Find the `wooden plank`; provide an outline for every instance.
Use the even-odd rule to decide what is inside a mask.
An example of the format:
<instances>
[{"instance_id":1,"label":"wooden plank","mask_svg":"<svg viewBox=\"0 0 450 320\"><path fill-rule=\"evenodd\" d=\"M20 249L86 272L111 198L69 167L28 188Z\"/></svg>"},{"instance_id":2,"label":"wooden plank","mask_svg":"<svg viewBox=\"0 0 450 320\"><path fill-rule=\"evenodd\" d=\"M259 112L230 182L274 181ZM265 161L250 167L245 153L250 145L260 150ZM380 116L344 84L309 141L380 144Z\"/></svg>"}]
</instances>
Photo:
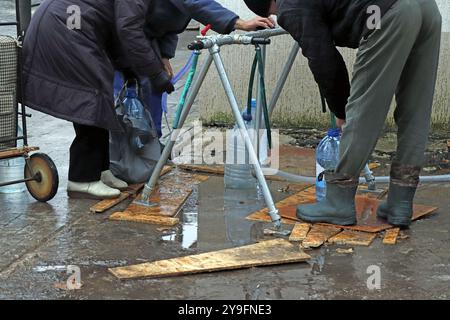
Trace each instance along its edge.
<instances>
[{"instance_id":1,"label":"wooden plank","mask_svg":"<svg viewBox=\"0 0 450 320\"><path fill-rule=\"evenodd\" d=\"M125 211L123 212L117 212L112 214L109 218L110 220L121 221L125 221L143 223L158 225L169 226L173 226L178 224L179 220L178 218L159 216L155 215L141 214L136 214L132 212Z\"/></svg>"},{"instance_id":2,"label":"wooden plank","mask_svg":"<svg viewBox=\"0 0 450 320\"><path fill-rule=\"evenodd\" d=\"M158 192L153 194L150 198L150 202L149 203L154 206L146 206L139 204L135 203L131 203L126 210L131 213L137 215L156 215L163 216L172 217L176 215L192 193L193 189L184 189L179 192L180 193L174 194L171 198L169 193L162 193ZM140 196L136 198L136 199L140 199Z\"/></svg>"},{"instance_id":3,"label":"wooden plank","mask_svg":"<svg viewBox=\"0 0 450 320\"><path fill-rule=\"evenodd\" d=\"M153 206L146 206L135 203L131 203L124 212L117 212L110 216L110 219L115 220L129 221L147 223L151 223L155 220L152 216L174 217L182 207L193 191L193 186L207 180L210 177L182 172L173 172L172 174L168 175L163 178L155 191L151 195L149 204ZM169 225L176 222L169 220ZM136 199L139 199L139 195Z\"/></svg>"},{"instance_id":4,"label":"wooden plank","mask_svg":"<svg viewBox=\"0 0 450 320\"><path fill-rule=\"evenodd\" d=\"M376 237L378 235L375 233L360 232L351 230L345 230L330 238L327 242L340 245L352 245L365 246L369 246Z\"/></svg>"},{"instance_id":5,"label":"wooden plank","mask_svg":"<svg viewBox=\"0 0 450 320\"><path fill-rule=\"evenodd\" d=\"M310 256L299 249L298 247L283 239L276 239L236 248L228 249L166 260L157 261L122 267L110 268L109 271L119 279L152 278L178 276L192 274L249 268L259 266L278 265L283 264L303 262L310 259Z\"/></svg>"},{"instance_id":6,"label":"wooden plank","mask_svg":"<svg viewBox=\"0 0 450 320\"><path fill-rule=\"evenodd\" d=\"M393 227L384 220L378 218L376 212L381 200L365 196L356 195L357 225L353 226L337 226L338 228L364 232L377 233L391 228ZM279 211L280 216L286 219L286 223L302 222L296 217L296 210L298 205L315 203L315 187L311 187L293 195L277 203L276 206ZM414 205L413 221L435 212L438 208L422 205ZM267 209L263 209L248 216L247 219L252 220L269 221L271 220L267 220L268 211Z\"/></svg>"},{"instance_id":7,"label":"wooden plank","mask_svg":"<svg viewBox=\"0 0 450 320\"><path fill-rule=\"evenodd\" d=\"M265 222L272 222L271 217L267 214L269 213L256 212L246 217L247 220ZM294 225L299 222L291 219L282 218L281 221L283 224L290 225Z\"/></svg>"},{"instance_id":8,"label":"wooden plank","mask_svg":"<svg viewBox=\"0 0 450 320\"><path fill-rule=\"evenodd\" d=\"M179 164L177 167L183 170L190 171L198 173L211 174L220 175L224 175L224 166L222 165L217 166L217 165L212 166L204 165Z\"/></svg>"},{"instance_id":9,"label":"wooden plank","mask_svg":"<svg viewBox=\"0 0 450 320\"><path fill-rule=\"evenodd\" d=\"M317 224L313 225L306 238L302 244L304 248L315 248L319 247L325 243L328 239L339 233L342 229L333 226L329 226Z\"/></svg>"},{"instance_id":10,"label":"wooden plank","mask_svg":"<svg viewBox=\"0 0 450 320\"><path fill-rule=\"evenodd\" d=\"M0 151L0 159L3 159L17 157L23 156L23 155L34 151L38 151L39 149L39 147L23 147L19 148L13 148Z\"/></svg>"},{"instance_id":11,"label":"wooden plank","mask_svg":"<svg viewBox=\"0 0 450 320\"><path fill-rule=\"evenodd\" d=\"M387 230L384 236L383 240L383 244L390 245L395 245L397 241L397 239L400 233L400 228L393 228L388 230Z\"/></svg>"},{"instance_id":12,"label":"wooden plank","mask_svg":"<svg viewBox=\"0 0 450 320\"><path fill-rule=\"evenodd\" d=\"M93 213L102 213L106 211L120 203L130 197L130 194L127 192L122 192L119 198L113 199L109 199L103 200L99 202L90 208L90 212Z\"/></svg>"},{"instance_id":13,"label":"wooden plank","mask_svg":"<svg viewBox=\"0 0 450 320\"><path fill-rule=\"evenodd\" d=\"M90 208L90 212L95 213L102 213L108 210L129 198L135 195L145 186L142 182L141 184L137 184L131 185L126 189L128 190L123 191L119 197L115 199L109 199L103 200L99 202ZM164 166L160 176L160 178L172 170L172 166Z\"/></svg>"},{"instance_id":14,"label":"wooden plank","mask_svg":"<svg viewBox=\"0 0 450 320\"><path fill-rule=\"evenodd\" d=\"M296 223L294 227L290 236L289 241L294 242L302 241L306 239L307 235L311 228L311 224L305 223Z\"/></svg>"},{"instance_id":15,"label":"wooden plank","mask_svg":"<svg viewBox=\"0 0 450 320\"><path fill-rule=\"evenodd\" d=\"M223 176L225 171L225 167L222 165L200 165L184 164L180 164L176 166L183 170L190 171L198 173L207 174L219 175ZM286 181L286 179L277 176L271 175L265 175L266 180L271 181Z\"/></svg>"},{"instance_id":16,"label":"wooden plank","mask_svg":"<svg viewBox=\"0 0 450 320\"><path fill-rule=\"evenodd\" d=\"M282 218L282 222L286 224L295 224L298 220L296 216L296 208L298 204L305 203L310 203L311 184L303 184L303 189L301 185L296 185L296 188L300 189L301 191L278 202L276 206ZM246 219L251 220L269 222L271 221L268 208L263 209L249 215Z\"/></svg>"}]
</instances>

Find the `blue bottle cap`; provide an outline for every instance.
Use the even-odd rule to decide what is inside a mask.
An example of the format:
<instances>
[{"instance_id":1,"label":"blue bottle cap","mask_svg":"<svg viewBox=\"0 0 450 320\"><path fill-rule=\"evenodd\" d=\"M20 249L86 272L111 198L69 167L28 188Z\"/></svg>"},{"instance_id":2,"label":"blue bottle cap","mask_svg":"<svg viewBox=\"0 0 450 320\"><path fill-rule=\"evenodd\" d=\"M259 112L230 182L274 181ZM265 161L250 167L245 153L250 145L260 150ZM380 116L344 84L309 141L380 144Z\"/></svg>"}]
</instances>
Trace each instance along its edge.
<instances>
[{"instance_id":1,"label":"blue bottle cap","mask_svg":"<svg viewBox=\"0 0 450 320\"><path fill-rule=\"evenodd\" d=\"M329 137L338 138L341 136L341 129L339 128L332 128L328 130L327 134Z\"/></svg>"},{"instance_id":2,"label":"blue bottle cap","mask_svg":"<svg viewBox=\"0 0 450 320\"><path fill-rule=\"evenodd\" d=\"M126 96L127 97L132 98L136 98L137 96L137 91L136 86L129 86L131 87L127 87Z\"/></svg>"}]
</instances>

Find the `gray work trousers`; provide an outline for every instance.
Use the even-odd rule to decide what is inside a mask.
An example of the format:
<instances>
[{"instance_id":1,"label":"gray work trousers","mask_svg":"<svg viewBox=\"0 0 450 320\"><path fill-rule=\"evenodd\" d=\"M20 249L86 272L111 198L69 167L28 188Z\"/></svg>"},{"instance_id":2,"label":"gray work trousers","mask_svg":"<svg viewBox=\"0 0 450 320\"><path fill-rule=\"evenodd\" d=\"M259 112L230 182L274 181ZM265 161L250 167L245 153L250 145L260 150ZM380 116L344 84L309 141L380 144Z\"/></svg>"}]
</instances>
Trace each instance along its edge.
<instances>
[{"instance_id":1,"label":"gray work trousers","mask_svg":"<svg viewBox=\"0 0 450 320\"><path fill-rule=\"evenodd\" d=\"M394 163L407 166L423 167L424 157L430 129L432 107L437 75L440 47L442 18L434 0L398 0L381 20L381 28L372 32L369 36L361 40L354 68L350 97L346 108L347 122L343 129L341 144L341 158L336 170L337 175L349 178L354 178L359 176L375 147L378 139L383 130L393 97L396 97L395 121L398 128L397 138L398 144L396 156Z\"/></svg>"}]
</instances>

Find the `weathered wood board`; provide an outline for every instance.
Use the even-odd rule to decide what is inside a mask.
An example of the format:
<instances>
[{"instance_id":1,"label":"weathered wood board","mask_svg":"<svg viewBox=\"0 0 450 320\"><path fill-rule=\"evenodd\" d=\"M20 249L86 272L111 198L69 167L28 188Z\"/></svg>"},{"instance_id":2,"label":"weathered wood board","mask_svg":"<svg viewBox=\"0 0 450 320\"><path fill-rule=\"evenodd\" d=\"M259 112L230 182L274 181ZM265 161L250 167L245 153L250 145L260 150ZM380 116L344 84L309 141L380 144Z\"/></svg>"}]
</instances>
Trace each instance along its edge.
<instances>
[{"instance_id":1,"label":"weathered wood board","mask_svg":"<svg viewBox=\"0 0 450 320\"><path fill-rule=\"evenodd\" d=\"M306 203L310 203L311 184L305 184L303 190L278 202L276 206L279 211L280 216L286 219L282 219L282 222L288 224L295 224L298 220L296 217L296 209L299 204ZM268 208L265 208L250 215L246 218L249 220L264 221L270 222L271 221Z\"/></svg>"},{"instance_id":2,"label":"weathered wood board","mask_svg":"<svg viewBox=\"0 0 450 320\"><path fill-rule=\"evenodd\" d=\"M34 152L32 151L37 151L40 149L37 147L23 147L19 148L13 148L4 150L0 150L0 158L3 159L17 157L19 157L27 153Z\"/></svg>"},{"instance_id":3,"label":"weathered wood board","mask_svg":"<svg viewBox=\"0 0 450 320\"><path fill-rule=\"evenodd\" d=\"M223 176L225 171L225 167L222 165L199 165L185 164L181 164L177 166L177 167L183 170L190 171L198 173L206 174L221 175ZM265 175L266 180L271 181L285 181L287 180L280 177L272 175Z\"/></svg>"},{"instance_id":4,"label":"weathered wood board","mask_svg":"<svg viewBox=\"0 0 450 320\"><path fill-rule=\"evenodd\" d=\"M310 256L299 249L298 247L283 239L275 239L241 247L223 250L184 257L145 263L123 267L111 268L109 270L113 275L120 279L151 278L179 276L192 274L249 268L259 266L264 266L303 262L309 260Z\"/></svg>"},{"instance_id":5,"label":"weathered wood board","mask_svg":"<svg viewBox=\"0 0 450 320\"><path fill-rule=\"evenodd\" d=\"M332 226L316 224L317 225L313 225L306 238L303 240L302 245L305 248L316 248L321 246L330 238L339 233L342 229Z\"/></svg>"},{"instance_id":6,"label":"weathered wood board","mask_svg":"<svg viewBox=\"0 0 450 320\"><path fill-rule=\"evenodd\" d=\"M130 185L126 190L122 192L119 198L103 200L99 202L90 208L90 212L95 213L102 213L108 210L129 198L134 196L144 187L144 183L140 184ZM165 166L160 174L161 178L163 176L172 170L172 166Z\"/></svg>"},{"instance_id":7,"label":"weathered wood board","mask_svg":"<svg viewBox=\"0 0 450 320\"><path fill-rule=\"evenodd\" d=\"M384 236L383 240L383 244L390 245L395 245L397 241L397 239L400 233L400 228L393 228L388 230L387 230Z\"/></svg>"},{"instance_id":8,"label":"weathered wood board","mask_svg":"<svg viewBox=\"0 0 450 320\"><path fill-rule=\"evenodd\" d=\"M356 195L357 225L353 226L336 226L340 228L364 232L376 233L393 227L385 221L377 217L376 212L380 201L377 199L365 196ZM315 187L312 187L295 194L281 201L276 204L278 210L281 217L294 222L291 223L301 222L296 216L297 205L315 203ZM439 208L421 205L414 205L413 221L425 216L434 212ZM268 213L268 209L263 209L248 216L247 219L251 220L270 221L267 217Z\"/></svg>"},{"instance_id":9,"label":"weathered wood board","mask_svg":"<svg viewBox=\"0 0 450 320\"><path fill-rule=\"evenodd\" d=\"M305 223L296 223L293 229L289 238L289 241L293 242L297 242L302 241L306 239L307 235L311 228L311 224Z\"/></svg>"},{"instance_id":10,"label":"weathered wood board","mask_svg":"<svg viewBox=\"0 0 450 320\"><path fill-rule=\"evenodd\" d=\"M156 225L171 226L177 225L179 223L179 219L177 218L161 216L144 214L138 214L127 211L122 212L117 212L112 214L109 218L111 220L122 221L126 221L142 223L152 224Z\"/></svg>"},{"instance_id":11,"label":"weathered wood board","mask_svg":"<svg viewBox=\"0 0 450 320\"><path fill-rule=\"evenodd\" d=\"M154 206L145 206L134 203L131 203L125 211L113 213L110 217L111 220L133 221L134 222L150 223L157 224L153 221L163 221L158 224L166 225L173 225L175 222L169 219L167 224L164 219L160 220L147 216L151 216L174 217L179 211L190 195L193 190L193 186L207 180L208 176L197 175L181 172L173 172L173 173L164 177L158 185L158 189L153 192L150 198L150 202Z\"/></svg>"},{"instance_id":12,"label":"weathered wood board","mask_svg":"<svg viewBox=\"0 0 450 320\"><path fill-rule=\"evenodd\" d=\"M93 213L102 213L110 209L129 198L131 195L129 192L125 191L124 192L123 191L119 197L120 198L113 199L109 199L103 200L99 202L90 208L90 212Z\"/></svg>"},{"instance_id":13,"label":"weathered wood board","mask_svg":"<svg viewBox=\"0 0 450 320\"><path fill-rule=\"evenodd\" d=\"M377 236L377 233L372 233L362 232L350 230L345 230L327 240L329 243L341 245L352 245L365 246L369 246Z\"/></svg>"},{"instance_id":14,"label":"weathered wood board","mask_svg":"<svg viewBox=\"0 0 450 320\"><path fill-rule=\"evenodd\" d=\"M211 174L220 175L224 175L224 166L222 165L214 165L208 166L210 165L196 165L186 164L182 164L177 166L179 168L183 170L190 171L198 173Z\"/></svg>"}]
</instances>

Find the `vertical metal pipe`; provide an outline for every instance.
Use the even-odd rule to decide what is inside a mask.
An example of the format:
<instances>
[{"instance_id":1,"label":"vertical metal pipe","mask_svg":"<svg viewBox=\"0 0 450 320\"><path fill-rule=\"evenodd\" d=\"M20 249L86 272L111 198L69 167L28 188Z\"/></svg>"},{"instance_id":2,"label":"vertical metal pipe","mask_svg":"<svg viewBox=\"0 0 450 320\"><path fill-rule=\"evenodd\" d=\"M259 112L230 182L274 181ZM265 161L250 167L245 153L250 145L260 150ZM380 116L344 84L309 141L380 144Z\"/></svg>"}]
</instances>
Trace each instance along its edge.
<instances>
[{"instance_id":1,"label":"vertical metal pipe","mask_svg":"<svg viewBox=\"0 0 450 320\"><path fill-rule=\"evenodd\" d=\"M31 0L16 0L16 18L18 23L17 28L17 32L18 36L23 36L30 23L31 19Z\"/></svg>"},{"instance_id":2,"label":"vertical metal pipe","mask_svg":"<svg viewBox=\"0 0 450 320\"><path fill-rule=\"evenodd\" d=\"M197 79L194 83L191 90L181 114L177 130L173 130L169 140L166 145L159 160L156 165L154 170L148 182L145 186L142 195L141 202L148 202L151 194L153 191L160 177L162 170L170 156L171 153L178 137L189 113L207 74L212 63L213 59L209 54L201 70L198 75Z\"/></svg>"},{"instance_id":3,"label":"vertical metal pipe","mask_svg":"<svg viewBox=\"0 0 450 320\"><path fill-rule=\"evenodd\" d=\"M288 57L288 59L283 69L280 77L274 90L269 106L269 114L271 117L273 113L283 89L292 68L297 56L300 49L300 48L297 42L296 41L292 48Z\"/></svg>"},{"instance_id":4,"label":"vertical metal pipe","mask_svg":"<svg viewBox=\"0 0 450 320\"><path fill-rule=\"evenodd\" d=\"M26 30L30 24L31 18L31 0L16 0L15 4L16 6L17 33L18 38L22 41ZM21 105L20 107L22 120L23 140L24 147L28 145L27 125L26 120L26 108L23 102L23 97L22 74L22 49L18 47L18 70L17 93L17 101L20 101ZM17 107L18 110L18 104Z\"/></svg>"},{"instance_id":5,"label":"vertical metal pipe","mask_svg":"<svg viewBox=\"0 0 450 320\"><path fill-rule=\"evenodd\" d=\"M209 51L213 58L220 78L231 107L242 137L248 150L250 161L254 167L257 179L261 186L266 204L269 210L270 216L276 227L281 227L281 219L275 206L273 199L266 181L261 167L259 163L258 158L247 130L232 88L221 58L219 46L216 45L209 49Z\"/></svg>"}]
</instances>

